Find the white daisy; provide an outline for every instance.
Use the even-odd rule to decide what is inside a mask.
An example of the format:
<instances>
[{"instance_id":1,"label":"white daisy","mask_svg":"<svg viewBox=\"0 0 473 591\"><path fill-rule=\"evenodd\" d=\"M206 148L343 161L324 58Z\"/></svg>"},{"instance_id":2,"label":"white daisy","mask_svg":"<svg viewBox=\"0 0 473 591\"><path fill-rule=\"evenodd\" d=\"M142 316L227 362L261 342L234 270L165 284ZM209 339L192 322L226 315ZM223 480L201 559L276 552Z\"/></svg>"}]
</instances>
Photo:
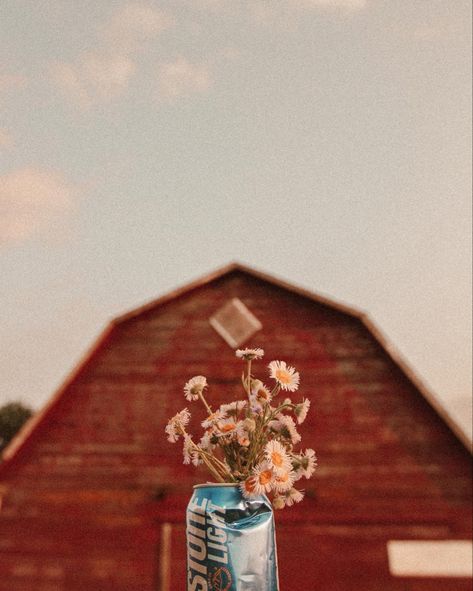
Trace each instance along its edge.
<instances>
[{"instance_id":1,"label":"white daisy","mask_svg":"<svg viewBox=\"0 0 473 591\"><path fill-rule=\"evenodd\" d=\"M240 446L245 447L249 447L250 443L250 440L247 434L245 433L242 434L237 436L237 440Z\"/></svg>"},{"instance_id":2,"label":"white daisy","mask_svg":"<svg viewBox=\"0 0 473 591\"><path fill-rule=\"evenodd\" d=\"M246 480L241 481L239 486L242 493L245 498L249 498L259 495L256 491L257 481L256 477L253 475L251 475L245 479Z\"/></svg>"},{"instance_id":3,"label":"white daisy","mask_svg":"<svg viewBox=\"0 0 473 591\"><path fill-rule=\"evenodd\" d=\"M223 413L228 416L236 416L245 408L247 404L247 400L240 400L229 403L220 405L220 410Z\"/></svg>"},{"instance_id":4,"label":"white daisy","mask_svg":"<svg viewBox=\"0 0 473 591\"><path fill-rule=\"evenodd\" d=\"M300 468L302 475L308 480L313 474L317 465L317 460L316 455L314 450L310 449L307 449L301 454L300 459L301 466Z\"/></svg>"},{"instance_id":5,"label":"white daisy","mask_svg":"<svg viewBox=\"0 0 473 591\"><path fill-rule=\"evenodd\" d=\"M275 475L270 465L266 462L262 462L256 466L253 470L253 474L256 478L255 489L256 494L262 494L271 490L273 483Z\"/></svg>"},{"instance_id":6,"label":"white daisy","mask_svg":"<svg viewBox=\"0 0 473 591\"><path fill-rule=\"evenodd\" d=\"M209 415L201 424L204 429L206 429L210 428L214 425L219 421L224 419L227 418L225 413L220 409L218 409L218 410Z\"/></svg>"},{"instance_id":7,"label":"white daisy","mask_svg":"<svg viewBox=\"0 0 473 591\"><path fill-rule=\"evenodd\" d=\"M211 441L212 434L211 430L206 430L200 440L199 445L203 450L211 450L215 447L214 446Z\"/></svg>"},{"instance_id":8,"label":"white daisy","mask_svg":"<svg viewBox=\"0 0 473 591\"><path fill-rule=\"evenodd\" d=\"M192 459L192 455L193 449L192 440L190 436L186 434L184 437L183 448L183 456L184 458L183 463L186 464L190 464Z\"/></svg>"},{"instance_id":9,"label":"white daisy","mask_svg":"<svg viewBox=\"0 0 473 591\"><path fill-rule=\"evenodd\" d=\"M283 427L282 423L278 420L272 420L268 422L268 426L269 430L275 433L279 433Z\"/></svg>"},{"instance_id":10,"label":"white daisy","mask_svg":"<svg viewBox=\"0 0 473 591\"><path fill-rule=\"evenodd\" d=\"M310 401L307 399L302 399L304 400L300 403L295 405L294 410L295 416L296 414L298 424L302 424L306 418L310 407Z\"/></svg>"},{"instance_id":11,"label":"white daisy","mask_svg":"<svg viewBox=\"0 0 473 591\"><path fill-rule=\"evenodd\" d=\"M278 440L271 440L265 445L264 452L265 457L271 467L277 475L285 472L291 470L291 461L283 445Z\"/></svg>"},{"instance_id":12,"label":"white daisy","mask_svg":"<svg viewBox=\"0 0 473 591\"><path fill-rule=\"evenodd\" d=\"M292 470L283 472L275 476L273 486L275 490L279 493L288 491L292 488L295 481L295 473Z\"/></svg>"},{"instance_id":13,"label":"white daisy","mask_svg":"<svg viewBox=\"0 0 473 591\"><path fill-rule=\"evenodd\" d=\"M262 403L269 403L271 400L271 394L268 388L264 385L262 381L258 380L251 380L251 395L257 402Z\"/></svg>"},{"instance_id":14,"label":"white daisy","mask_svg":"<svg viewBox=\"0 0 473 591\"><path fill-rule=\"evenodd\" d=\"M301 441L301 437L297 430L294 420L289 416L281 413L277 415L278 422L282 425L278 432L287 439L290 439L293 445L298 443Z\"/></svg>"},{"instance_id":15,"label":"white daisy","mask_svg":"<svg viewBox=\"0 0 473 591\"><path fill-rule=\"evenodd\" d=\"M239 358L244 360L249 361L262 358L264 354L264 350L260 348L251 349L250 347L242 350L238 349L234 354Z\"/></svg>"},{"instance_id":16,"label":"white daisy","mask_svg":"<svg viewBox=\"0 0 473 591\"><path fill-rule=\"evenodd\" d=\"M194 466L198 466L204 463L199 453L198 453L195 449L191 455L192 459L192 463Z\"/></svg>"},{"instance_id":17,"label":"white daisy","mask_svg":"<svg viewBox=\"0 0 473 591\"><path fill-rule=\"evenodd\" d=\"M235 434L240 435L242 430L242 421L237 421L233 418L229 418L227 419L223 419L216 423L215 428L216 429L215 434L218 436L225 436Z\"/></svg>"},{"instance_id":18,"label":"white daisy","mask_svg":"<svg viewBox=\"0 0 473 591\"><path fill-rule=\"evenodd\" d=\"M165 431L168 436L168 441L172 442L176 442L180 436L184 434L184 428L189 422L190 418L190 414L187 408L185 408L169 420L166 427L165 426Z\"/></svg>"},{"instance_id":19,"label":"white daisy","mask_svg":"<svg viewBox=\"0 0 473 591\"><path fill-rule=\"evenodd\" d=\"M304 491L299 491L294 488L292 488L284 494L284 498L285 500L286 506L290 506L303 500L304 495Z\"/></svg>"},{"instance_id":20,"label":"white daisy","mask_svg":"<svg viewBox=\"0 0 473 591\"><path fill-rule=\"evenodd\" d=\"M185 384L184 388L184 392L185 398L189 401L193 401L198 400L199 396L207 386L207 379L203 376L194 376Z\"/></svg>"},{"instance_id":21,"label":"white daisy","mask_svg":"<svg viewBox=\"0 0 473 591\"><path fill-rule=\"evenodd\" d=\"M276 380L280 387L284 390L292 392L298 390L300 378L299 374L294 367L289 366L288 367L284 361L272 361L268 366L270 370L270 377Z\"/></svg>"}]
</instances>

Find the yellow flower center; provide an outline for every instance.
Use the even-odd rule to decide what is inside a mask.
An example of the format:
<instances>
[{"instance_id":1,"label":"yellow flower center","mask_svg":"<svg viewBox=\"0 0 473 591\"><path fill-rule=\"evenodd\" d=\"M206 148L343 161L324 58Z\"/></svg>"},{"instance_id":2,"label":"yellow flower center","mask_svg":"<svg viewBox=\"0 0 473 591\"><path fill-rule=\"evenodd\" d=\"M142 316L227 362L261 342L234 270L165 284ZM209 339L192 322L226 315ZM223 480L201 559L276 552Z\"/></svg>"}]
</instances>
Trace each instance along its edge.
<instances>
[{"instance_id":1,"label":"yellow flower center","mask_svg":"<svg viewBox=\"0 0 473 591\"><path fill-rule=\"evenodd\" d=\"M249 493L250 493L254 492L256 484L256 479L253 475L252 477L247 478L244 483L245 490Z\"/></svg>"},{"instance_id":2,"label":"yellow flower center","mask_svg":"<svg viewBox=\"0 0 473 591\"><path fill-rule=\"evenodd\" d=\"M233 423L230 423L226 424L219 426L220 431L224 433L226 433L232 431L236 428L236 425Z\"/></svg>"},{"instance_id":3,"label":"yellow flower center","mask_svg":"<svg viewBox=\"0 0 473 591\"><path fill-rule=\"evenodd\" d=\"M289 477L288 473L283 473L285 474L279 475L277 476L276 480L281 483L285 483L288 482L289 478Z\"/></svg>"},{"instance_id":4,"label":"yellow flower center","mask_svg":"<svg viewBox=\"0 0 473 591\"><path fill-rule=\"evenodd\" d=\"M267 391L263 389L260 389L257 393L257 395L256 395L259 400L268 400L269 398Z\"/></svg>"},{"instance_id":5,"label":"yellow flower center","mask_svg":"<svg viewBox=\"0 0 473 591\"><path fill-rule=\"evenodd\" d=\"M278 467L282 467L283 465L283 459L281 454L275 451L274 450L271 454L271 460L274 466Z\"/></svg>"},{"instance_id":6,"label":"yellow flower center","mask_svg":"<svg viewBox=\"0 0 473 591\"><path fill-rule=\"evenodd\" d=\"M278 369L275 374L278 381L285 384L290 384L291 382L291 374L288 372L284 370Z\"/></svg>"},{"instance_id":7,"label":"yellow flower center","mask_svg":"<svg viewBox=\"0 0 473 591\"><path fill-rule=\"evenodd\" d=\"M263 470L259 475L259 480L260 484L264 486L265 485L271 481L272 475L272 471L270 470Z\"/></svg>"}]
</instances>

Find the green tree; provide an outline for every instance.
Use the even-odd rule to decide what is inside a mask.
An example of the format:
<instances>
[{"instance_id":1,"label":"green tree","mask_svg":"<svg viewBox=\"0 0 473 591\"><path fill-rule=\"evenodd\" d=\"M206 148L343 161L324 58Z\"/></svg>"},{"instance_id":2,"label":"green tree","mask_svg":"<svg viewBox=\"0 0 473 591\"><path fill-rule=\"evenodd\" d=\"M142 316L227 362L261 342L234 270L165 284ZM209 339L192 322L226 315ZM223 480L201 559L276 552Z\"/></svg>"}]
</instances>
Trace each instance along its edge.
<instances>
[{"instance_id":1,"label":"green tree","mask_svg":"<svg viewBox=\"0 0 473 591\"><path fill-rule=\"evenodd\" d=\"M0 407L0 452L4 449L25 422L31 417L33 413L31 409L19 402L10 402Z\"/></svg>"}]
</instances>

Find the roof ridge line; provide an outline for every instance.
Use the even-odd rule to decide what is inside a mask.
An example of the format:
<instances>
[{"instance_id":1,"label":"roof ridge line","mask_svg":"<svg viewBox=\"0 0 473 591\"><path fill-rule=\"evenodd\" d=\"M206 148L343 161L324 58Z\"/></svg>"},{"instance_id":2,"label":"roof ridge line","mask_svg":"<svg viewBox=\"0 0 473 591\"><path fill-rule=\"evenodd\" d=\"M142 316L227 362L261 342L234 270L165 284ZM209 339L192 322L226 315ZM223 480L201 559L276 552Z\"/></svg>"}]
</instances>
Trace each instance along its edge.
<instances>
[{"instance_id":1,"label":"roof ridge line","mask_svg":"<svg viewBox=\"0 0 473 591\"><path fill-rule=\"evenodd\" d=\"M328 297L313 292L238 262L232 262L210 273L188 283L129 312L113 318L106 326L71 371L43 408L29 419L1 454L4 461L0 463L0 475L6 470L19 451L30 438L61 398L67 389L105 343L116 327L123 323L188 292L192 291L234 271L240 271L309 299L315 302L330 307L359 320L400 370L414 386L461 443L466 447L469 452L473 454L473 443L441 403L438 398L416 373L390 341L371 319L367 313L338 302Z\"/></svg>"},{"instance_id":2,"label":"roof ridge line","mask_svg":"<svg viewBox=\"0 0 473 591\"><path fill-rule=\"evenodd\" d=\"M333 308L341 312L357 318L362 318L365 312L336 300L328 296L317 293L273 275L254 268L240 262L234 261L205 275L191 281L172 290L157 298L148 301L140 306L113 318L111 322L116 325L120 324L149 311L197 288L201 287L234 271L240 271L256 278L267 282L322 304Z\"/></svg>"}]
</instances>

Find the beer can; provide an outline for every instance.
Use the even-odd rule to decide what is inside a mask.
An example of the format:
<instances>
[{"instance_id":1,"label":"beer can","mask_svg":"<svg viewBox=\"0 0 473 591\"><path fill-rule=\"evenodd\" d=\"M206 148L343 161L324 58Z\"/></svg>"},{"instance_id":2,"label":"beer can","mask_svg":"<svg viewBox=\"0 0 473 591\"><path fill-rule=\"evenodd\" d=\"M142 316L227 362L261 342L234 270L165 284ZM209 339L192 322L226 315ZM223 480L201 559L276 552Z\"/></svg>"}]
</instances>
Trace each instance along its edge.
<instances>
[{"instance_id":1,"label":"beer can","mask_svg":"<svg viewBox=\"0 0 473 591\"><path fill-rule=\"evenodd\" d=\"M187 538L187 591L278 591L277 557L273 511L271 504L264 494L250 499L244 498L238 486L234 484L209 484L194 485L194 491L187 508L186 530Z\"/></svg>"}]
</instances>

